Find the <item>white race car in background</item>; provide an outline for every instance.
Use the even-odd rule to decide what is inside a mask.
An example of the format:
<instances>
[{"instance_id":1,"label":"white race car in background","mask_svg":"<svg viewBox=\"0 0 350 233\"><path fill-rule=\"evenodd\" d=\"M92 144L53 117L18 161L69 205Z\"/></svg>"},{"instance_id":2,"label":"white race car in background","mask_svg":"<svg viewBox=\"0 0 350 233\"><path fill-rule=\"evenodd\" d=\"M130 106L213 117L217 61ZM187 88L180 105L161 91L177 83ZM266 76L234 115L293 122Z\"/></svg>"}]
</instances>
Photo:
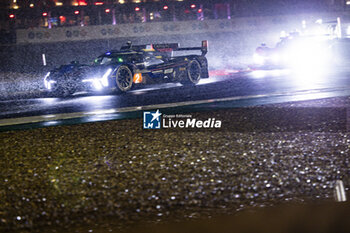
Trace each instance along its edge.
<instances>
[{"instance_id":1,"label":"white race car in background","mask_svg":"<svg viewBox=\"0 0 350 233\"><path fill-rule=\"evenodd\" d=\"M334 51L333 46L337 41L337 39L330 40L328 37L312 36L306 36L292 35L281 39L274 48L269 48L264 44L257 48L253 58L256 67L265 69L274 68L308 69L316 69L323 68L333 62L336 54Z\"/></svg>"}]
</instances>

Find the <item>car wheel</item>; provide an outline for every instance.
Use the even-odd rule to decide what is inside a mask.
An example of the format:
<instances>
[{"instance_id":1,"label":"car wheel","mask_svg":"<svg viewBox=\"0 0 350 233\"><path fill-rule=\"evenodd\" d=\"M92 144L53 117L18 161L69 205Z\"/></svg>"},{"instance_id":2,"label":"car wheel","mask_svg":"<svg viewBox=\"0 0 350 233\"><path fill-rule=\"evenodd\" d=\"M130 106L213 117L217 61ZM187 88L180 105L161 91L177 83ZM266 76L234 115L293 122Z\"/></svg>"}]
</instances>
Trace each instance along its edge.
<instances>
[{"instance_id":1,"label":"car wheel","mask_svg":"<svg viewBox=\"0 0 350 233\"><path fill-rule=\"evenodd\" d=\"M118 92L122 93L126 92L131 89L131 88L133 84L133 76L132 72L129 67L125 65L121 65L117 70L115 73L116 83L116 87Z\"/></svg>"},{"instance_id":2,"label":"car wheel","mask_svg":"<svg viewBox=\"0 0 350 233\"><path fill-rule=\"evenodd\" d=\"M185 78L186 79L181 82L183 84L187 84L194 85L198 83L200 81L201 77L201 67L198 61L196 60L192 60L188 63L187 70L187 74Z\"/></svg>"}]
</instances>

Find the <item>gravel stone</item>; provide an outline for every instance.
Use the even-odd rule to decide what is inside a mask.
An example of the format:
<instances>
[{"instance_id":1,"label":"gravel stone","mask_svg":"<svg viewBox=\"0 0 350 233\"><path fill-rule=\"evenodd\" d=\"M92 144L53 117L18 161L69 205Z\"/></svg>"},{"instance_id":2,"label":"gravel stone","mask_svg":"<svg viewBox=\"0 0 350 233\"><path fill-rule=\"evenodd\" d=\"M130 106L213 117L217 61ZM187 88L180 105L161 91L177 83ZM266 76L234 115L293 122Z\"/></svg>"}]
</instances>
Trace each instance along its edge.
<instances>
[{"instance_id":1,"label":"gravel stone","mask_svg":"<svg viewBox=\"0 0 350 233\"><path fill-rule=\"evenodd\" d=\"M36 230L47 227L63 226L105 225L109 230L111 225L120 230L139 222L163 222L168 220L177 221L196 218L209 218L214 215L236 213L249 207L265 207L283 203L302 203L307 201L332 200L335 181L341 179L348 188L350 170L349 165L350 135L344 127L347 120L343 111L349 104L349 98L334 98L325 100L236 109L196 113L201 118L215 117L232 123L222 130L189 130L177 129L143 130L141 119L112 121L66 126L51 127L29 130L0 132L0 230L16 230L31 229ZM279 121L275 121L281 116L285 117ZM314 107L319 108L314 115ZM334 111L330 106L338 107Z\"/></svg>"}]
</instances>

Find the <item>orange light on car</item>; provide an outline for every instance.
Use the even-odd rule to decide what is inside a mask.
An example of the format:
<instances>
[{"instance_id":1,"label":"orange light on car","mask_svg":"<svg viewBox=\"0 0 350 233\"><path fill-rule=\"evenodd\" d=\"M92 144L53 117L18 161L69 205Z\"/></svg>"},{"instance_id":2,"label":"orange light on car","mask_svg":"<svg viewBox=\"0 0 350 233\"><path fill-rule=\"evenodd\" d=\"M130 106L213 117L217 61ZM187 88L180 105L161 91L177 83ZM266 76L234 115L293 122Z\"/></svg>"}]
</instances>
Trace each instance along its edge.
<instances>
[{"instance_id":1,"label":"orange light on car","mask_svg":"<svg viewBox=\"0 0 350 233\"><path fill-rule=\"evenodd\" d=\"M133 77L133 82L136 83L142 83L143 77L142 79L142 74L140 73L135 73Z\"/></svg>"}]
</instances>

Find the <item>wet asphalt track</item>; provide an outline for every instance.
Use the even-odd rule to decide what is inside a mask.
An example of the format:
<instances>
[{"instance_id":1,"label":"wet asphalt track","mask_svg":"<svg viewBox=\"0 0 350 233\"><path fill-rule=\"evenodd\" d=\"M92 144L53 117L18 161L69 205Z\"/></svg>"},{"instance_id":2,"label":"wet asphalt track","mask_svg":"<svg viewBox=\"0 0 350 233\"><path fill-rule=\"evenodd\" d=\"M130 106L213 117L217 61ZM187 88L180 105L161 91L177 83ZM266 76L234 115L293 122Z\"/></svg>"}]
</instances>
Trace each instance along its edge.
<instances>
[{"instance_id":1,"label":"wet asphalt track","mask_svg":"<svg viewBox=\"0 0 350 233\"><path fill-rule=\"evenodd\" d=\"M284 102L296 100L294 96L299 93L298 100L310 99L310 94L304 98L300 93L311 91L316 99L320 92L326 92L331 93L331 96L345 95L350 88L350 71L335 72L329 73L317 73L312 71L305 73L297 73L285 70L256 70L256 71L232 73L214 76L212 75L209 79L201 80L200 84L196 86L183 86L179 84L168 84L152 85L139 89L133 90L123 95L105 94L78 93L71 97L65 98L41 98L42 94L28 94L27 98L9 99L0 101L0 119L17 118L22 117L55 114L81 112L87 112L110 109L115 109L127 107L153 105L223 98L232 97L242 97L260 95L264 95L264 104L269 103L269 95L282 94L282 97L276 102ZM255 104L259 104L259 98L254 98Z\"/></svg>"}]
</instances>

